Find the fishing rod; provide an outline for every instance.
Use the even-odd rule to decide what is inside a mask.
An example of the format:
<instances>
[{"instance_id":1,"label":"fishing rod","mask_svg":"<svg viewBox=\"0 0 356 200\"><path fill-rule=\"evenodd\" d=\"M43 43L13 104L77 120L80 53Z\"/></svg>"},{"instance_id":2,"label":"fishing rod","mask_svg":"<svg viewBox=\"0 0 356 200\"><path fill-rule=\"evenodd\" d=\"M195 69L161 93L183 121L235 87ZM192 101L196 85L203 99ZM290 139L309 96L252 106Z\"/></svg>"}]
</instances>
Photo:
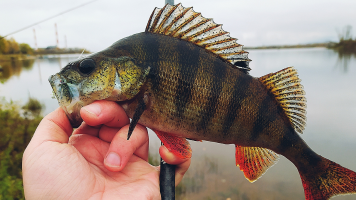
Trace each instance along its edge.
<instances>
[{"instance_id":1,"label":"fishing rod","mask_svg":"<svg viewBox=\"0 0 356 200\"><path fill-rule=\"evenodd\" d=\"M161 199L164 200L174 200L175 198L175 170L176 166L175 165L171 165L167 163L161 158L160 161L160 178L159 176L160 183L160 187ZM160 144L163 145L163 143Z\"/></svg>"},{"instance_id":2,"label":"fishing rod","mask_svg":"<svg viewBox=\"0 0 356 200\"><path fill-rule=\"evenodd\" d=\"M50 17L37 22L33 24L29 25L25 27L10 33L4 36L0 36L0 40L1 40L6 37L8 36L24 30L41 23L56 17L58 16L74 10L81 7L91 3L95 1L96 1L98 0L94 0L90 1L86 3L80 5L67 10L59 13Z\"/></svg>"}]
</instances>

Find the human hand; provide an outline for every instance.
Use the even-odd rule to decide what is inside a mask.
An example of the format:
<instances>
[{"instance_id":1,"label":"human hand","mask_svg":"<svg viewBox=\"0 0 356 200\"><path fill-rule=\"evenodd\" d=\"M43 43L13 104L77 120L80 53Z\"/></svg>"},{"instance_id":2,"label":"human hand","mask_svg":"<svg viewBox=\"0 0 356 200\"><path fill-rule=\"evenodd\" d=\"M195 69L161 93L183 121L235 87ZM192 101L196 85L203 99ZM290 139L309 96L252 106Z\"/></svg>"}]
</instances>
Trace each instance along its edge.
<instances>
[{"instance_id":1,"label":"human hand","mask_svg":"<svg viewBox=\"0 0 356 200\"><path fill-rule=\"evenodd\" d=\"M160 199L159 184L159 168L148 164L148 136L147 129L141 125L137 125L130 139L126 140L129 126L129 119L123 109L113 101L97 101L82 108L80 114L85 122L74 132L63 110L59 108L45 117L38 127L23 156L23 182L26 200L37 199ZM190 163L190 159L183 160L170 153L165 147L160 146L160 155L167 163L176 165L176 185L180 182Z\"/></svg>"}]
</instances>

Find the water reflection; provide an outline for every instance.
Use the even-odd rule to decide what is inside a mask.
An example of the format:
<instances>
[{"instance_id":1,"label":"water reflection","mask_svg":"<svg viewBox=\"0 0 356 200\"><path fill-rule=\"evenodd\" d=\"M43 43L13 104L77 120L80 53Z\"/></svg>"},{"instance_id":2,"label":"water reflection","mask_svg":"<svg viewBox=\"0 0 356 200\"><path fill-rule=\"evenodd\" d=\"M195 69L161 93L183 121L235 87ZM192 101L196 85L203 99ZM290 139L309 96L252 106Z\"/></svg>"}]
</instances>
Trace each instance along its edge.
<instances>
[{"instance_id":1,"label":"water reflection","mask_svg":"<svg viewBox=\"0 0 356 200\"><path fill-rule=\"evenodd\" d=\"M42 80L41 71L40 64L38 61L37 63L39 74L40 85L41 83L42 85Z\"/></svg>"},{"instance_id":2,"label":"water reflection","mask_svg":"<svg viewBox=\"0 0 356 200\"><path fill-rule=\"evenodd\" d=\"M19 76L24 68L24 70L31 70L33 66L34 62L34 60L32 59L30 60L14 60L6 62L1 62L0 65L1 66L0 71L0 81L1 83L5 83L11 76Z\"/></svg>"},{"instance_id":3,"label":"water reflection","mask_svg":"<svg viewBox=\"0 0 356 200\"><path fill-rule=\"evenodd\" d=\"M356 52L346 52L335 50L334 50L338 55L338 59L336 64L336 68L340 68L344 73L346 73L348 72L348 68L351 67L352 63L352 59L355 59L356 57Z\"/></svg>"},{"instance_id":4,"label":"water reflection","mask_svg":"<svg viewBox=\"0 0 356 200\"><path fill-rule=\"evenodd\" d=\"M67 55L47 55L43 57L35 59L29 60L16 60L8 62L0 62L0 83L1 81L0 90L0 96L4 97L8 100L18 101L23 104L29 97L33 97L37 99L42 103L46 105L44 112L45 115L57 108L58 104L55 99L52 99L52 90L47 80L48 77L60 71L61 67L66 64L77 59L79 55L75 54L71 54Z\"/></svg>"},{"instance_id":5,"label":"water reflection","mask_svg":"<svg viewBox=\"0 0 356 200\"><path fill-rule=\"evenodd\" d=\"M356 172L356 131L356 126L354 122L356 118L356 78L356 57L352 55L348 57L346 65L341 62L339 54L329 49L315 48L313 49L295 49L251 50L250 54L252 71L249 73L253 76L259 77L269 73L278 71L289 66L294 66L297 70L305 89L308 102L307 115L308 119L306 129L302 137L312 149L323 156L332 160ZM226 145L207 142L197 142L191 141L193 156L192 164L177 191L178 199L251 199L304 199L303 187L297 170L292 163L283 157L257 181L252 184L247 181L240 170L235 165L234 145ZM58 107L57 101L51 98L52 90L47 80L49 76L56 73L69 62L77 59L79 55L62 55L33 60L1 63L2 69L0 76L1 83L0 88L0 96L25 103L30 95L46 105L45 115ZM154 134L150 133L151 152L157 154L160 143ZM336 197L332 199L355 199L355 195ZM334 63L338 64L336 69Z\"/></svg>"}]
</instances>

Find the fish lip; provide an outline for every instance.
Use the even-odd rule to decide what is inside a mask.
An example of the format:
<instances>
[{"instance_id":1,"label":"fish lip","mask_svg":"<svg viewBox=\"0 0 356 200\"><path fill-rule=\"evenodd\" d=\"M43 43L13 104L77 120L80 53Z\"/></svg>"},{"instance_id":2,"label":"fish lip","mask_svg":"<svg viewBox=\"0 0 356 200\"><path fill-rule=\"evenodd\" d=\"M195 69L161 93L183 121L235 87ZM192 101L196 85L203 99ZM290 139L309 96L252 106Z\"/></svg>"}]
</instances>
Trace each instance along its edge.
<instances>
[{"instance_id":1,"label":"fish lip","mask_svg":"<svg viewBox=\"0 0 356 200\"><path fill-rule=\"evenodd\" d=\"M61 108L64 110L67 116L71 125L73 128L77 128L82 124L83 120L80 116L80 113L78 113L78 115L69 114L65 109L63 109L63 107Z\"/></svg>"},{"instance_id":2,"label":"fish lip","mask_svg":"<svg viewBox=\"0 0 356 200\"><path fill-rule=\"evenodd\" d=\"M80 115L80 110L82 106L80 103L78 90L73 92L74 89L75 91L75 86L72 85L74 84L67 83L66 79L64 77L57 73L57 74L50 76L49 79L48 79L51 85L52 89L59 104L62 109L66 114L72 127L75 128L79 127L83 121ZM76 95L78 96L74 96L74 92ZM70 98L70 100L67 99Z\"/></svg>"}]
</instances>

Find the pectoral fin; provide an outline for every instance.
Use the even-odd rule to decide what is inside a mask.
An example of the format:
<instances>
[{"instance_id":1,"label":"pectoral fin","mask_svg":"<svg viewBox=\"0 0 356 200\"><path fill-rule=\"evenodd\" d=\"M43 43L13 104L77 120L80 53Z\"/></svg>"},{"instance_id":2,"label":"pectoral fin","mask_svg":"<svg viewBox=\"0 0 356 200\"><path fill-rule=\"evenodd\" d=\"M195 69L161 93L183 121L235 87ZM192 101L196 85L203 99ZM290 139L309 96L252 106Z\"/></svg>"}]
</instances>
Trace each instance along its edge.
<instances>
[{"instance_id":1,"label":"pectoral fin","mask_svg":"<svg viewBox=\"0 0 356 200\"><path fill-rule=\"evenodd\" d=\"M142 97L139 101L137 107L136 107L134 115L130 124L128 133L127 140L129 140L130 136L131 136L133 131L139 120L142 114L146 108L146 106L145 97Z\"/></svg>"},{"instance_id":2,"label":"pectoral fin","mask_svg":"<svg viewBox=\"0 0 356 200\"><path fill-rule=\"evenodd\" d=\"M269 167L273 166L278 160L278 154L277 154L272 151L268 149L257 147L244 147L236 145L235 144L236 150L236 165L240 167L240 170L244 172L245 177L251 182L255 181L265 173Z\"/></svg>"},{"instance_id":3,"label":"pectoral fin","mask_svg":"<svg viewBox=\"0 0 356 200\"><path fill-rule=\"evenodd\" d=\"M179 157L184 159L186 158L190 158L192 154L192 151L189 142L184 138L174 136L168 133L166 133L161 131L153 130L164 145L167 149L175 155Z\"/></svg>"}]
</instances>

